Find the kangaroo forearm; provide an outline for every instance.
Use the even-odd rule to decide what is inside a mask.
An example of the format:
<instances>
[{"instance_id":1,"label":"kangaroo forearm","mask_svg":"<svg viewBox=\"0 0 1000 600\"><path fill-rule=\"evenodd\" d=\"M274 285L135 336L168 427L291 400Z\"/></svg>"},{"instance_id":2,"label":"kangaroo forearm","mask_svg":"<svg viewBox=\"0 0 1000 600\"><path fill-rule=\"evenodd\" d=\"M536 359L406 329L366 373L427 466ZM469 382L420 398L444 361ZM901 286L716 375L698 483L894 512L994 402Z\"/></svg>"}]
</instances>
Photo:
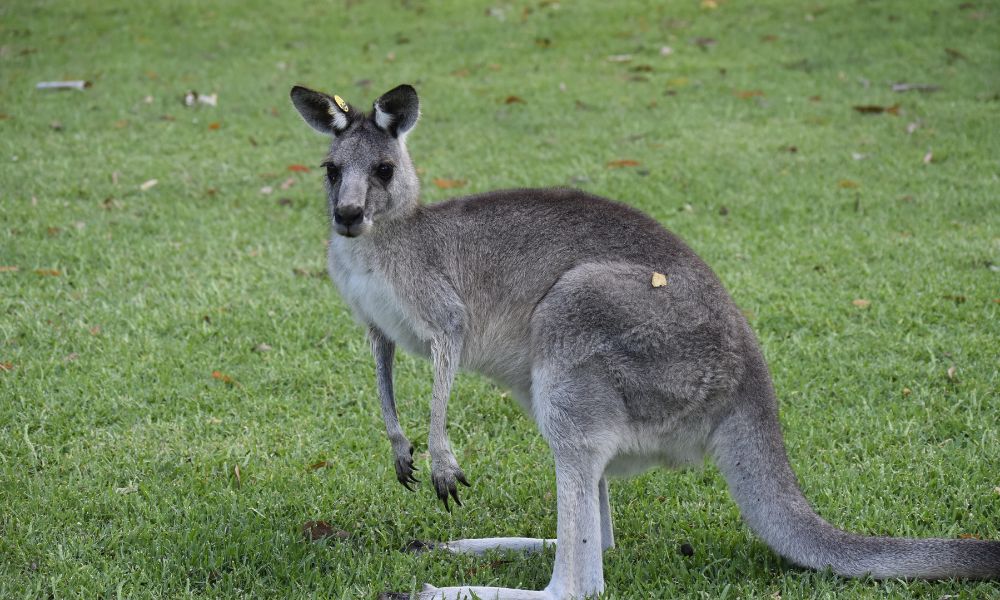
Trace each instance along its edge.
<instances>
[{"instance_id":1,"label":"kangaroo forearm","mask_svg":"<svg viewBox=\"0 0 1000 600\"><path fill-rule=\"evenodd\" d=\"M375 363L376 382L381 406L381 410L387 434L390 439L398 438L404 435L399 422L394 396L392 367L394 358L395 344L384 335L381 331L374 327L369 327L368 334Z\"/></svg>"},{"instance_id":2,"label":"kangaroo forearm","mask_svg":"<svg viewBox=\"0 0 1000 600\"><path fill-rule=\"evenodd\" d=\"M461 339L456 336L442 336L432 342L432 357L434 369L434 380L432 392L430 423L428 446L432 454L440 452L450 452L450 444L446 433L447 406L455 376L459 365L461 346Z\"/></svg>"}]
</instances>

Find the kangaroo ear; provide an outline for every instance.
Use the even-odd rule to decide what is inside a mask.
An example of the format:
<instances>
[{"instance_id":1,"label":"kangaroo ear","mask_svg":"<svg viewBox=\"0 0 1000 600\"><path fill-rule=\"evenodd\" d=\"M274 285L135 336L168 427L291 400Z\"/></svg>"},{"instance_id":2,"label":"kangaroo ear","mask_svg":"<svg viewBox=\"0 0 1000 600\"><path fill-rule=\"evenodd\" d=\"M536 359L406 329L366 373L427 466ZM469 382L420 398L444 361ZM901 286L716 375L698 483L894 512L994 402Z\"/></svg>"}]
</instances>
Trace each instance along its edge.
<instances>
[{"instance_id":1,"label":"kangaroo ear","mask_svg":"<svg viewBox=\"0 0 1000 600\"><path fill-rule=\"evenodd\" d=\"M306 123L319 132L330 135L338 135L347 129L351 121L358 113L346 102L338 96L332 96L300 86L294 86L291 90L290 95L292 102Z\"/></svg>"},{"instance_id":2,"label":"kangaroo ear","mask_svg":"<svg viewBox=\"0 0 1000 600\"><path fill-rule=\"evenodd\" d=\"M416 91L412 86L404 84L397 87L380 96L373 104L374 111L373 118L376 125L394 137L403 138L415 125L419 116L419 101Z\"/></svg>"}]
</instances>

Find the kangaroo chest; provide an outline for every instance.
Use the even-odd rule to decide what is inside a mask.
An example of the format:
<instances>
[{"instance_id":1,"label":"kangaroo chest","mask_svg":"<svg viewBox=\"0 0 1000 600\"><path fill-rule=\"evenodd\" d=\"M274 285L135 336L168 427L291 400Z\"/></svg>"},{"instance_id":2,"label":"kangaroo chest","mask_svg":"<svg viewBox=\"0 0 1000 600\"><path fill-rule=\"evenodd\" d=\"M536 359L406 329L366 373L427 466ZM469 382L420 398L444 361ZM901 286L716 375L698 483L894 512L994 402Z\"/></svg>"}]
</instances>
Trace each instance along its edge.
<instances>
[{"instance_id":1,"label":"kangaroo chest","mask_svg":"<svg viewBox=\"0 0 1000 600\"><path fill-rule=\"evenodd\" d=\"M418 327L419 320L400 299L385 275L369 260L359 253L341 248L340 240L334 239L331 244L328 260L328 272L340 293L358 320L377 327L392 340L411 353L425 356L429 355L429 336L419 334Z\"/></svg>"}]
</instances>

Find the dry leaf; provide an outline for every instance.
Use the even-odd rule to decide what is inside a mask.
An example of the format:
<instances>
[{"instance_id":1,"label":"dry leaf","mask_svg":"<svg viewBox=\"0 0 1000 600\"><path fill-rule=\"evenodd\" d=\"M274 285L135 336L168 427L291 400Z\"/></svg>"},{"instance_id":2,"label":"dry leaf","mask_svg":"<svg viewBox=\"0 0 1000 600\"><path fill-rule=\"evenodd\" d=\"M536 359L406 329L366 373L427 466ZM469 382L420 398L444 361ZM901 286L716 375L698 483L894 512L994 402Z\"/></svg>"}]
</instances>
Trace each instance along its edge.
<instances>
[{"instance_id":1,"label":"dry leaf","mask_svg":"<svg viewBox=\"0 0 1000 600\"><path fill-rule=\"evenodd\" d=\"M282 190L286 190L293 186L296 182L296 180L290 177L281 183L278 187Z\"/></svg>"},{"instance_id":2,"label":"dry leaf","mask_svg":"<svg viewBox=\"0 0 1000 600\"><path fill-rule=\"evenodd\" d=\"M79 354L76 352L71 352L71 353L65 356L63 360L66 362L73 362L75 361L79 358Z\"/></svg>"},{"instance_id":3,"label":"dry leaf","mask_svg":"<svg viewBox=\"0 0 1000 600\"><path fill-rule=\"evenodd\" d=\"M341 530L335 530L328 522L320 520L321 521L308 521L303 524L302 529L303 537L308 541L315 541L327 538L346 539L351 536L348 532Z\"/></svg>"},{"instance_id":4,"label":"dry leaf","mask_svg":"<svg viewBox=\"0 0 1000 600\"><path fill-rule=\"evenodd\" d=\"M288 170L294 172L299 172L306 173L310 172L310 168L304 165L298 164L292 164L287 167Z\"/></svg>"},{"instance_id":5,"label":"dry leaf","mask_svg":"<svg viewBox=\"0 0 1000 600\"><path fill-rule=\"evenodd\" d=\"M859 309L867 309L870 305L872 301L865 299L860 298L852 300L852 304Z\"/></svg>"},{"instance_id":6,"label":"dry leaf","mask_svg":"<svg viewBox=\"0 0 1000 600\"><path fill-rule=\"evenodd\" d=\"M929 150L924 156L922 162L925 164L930 164L933 160L933 153Z\"/></svg>"},{"instance_id":7,"label":"dry leaf","mask_svg":"<svg viewBox=\"0 0 1000 600\"><path fill-rule=\"evenodd\" d=\"M92 336L96 336L100 334L102 330L102 328L98 325L96 325L90 328L89 327L89 332Z\"/></svg>"},{"instance_id":8,"label":"dry leaf","mask_svg":"<svg viewBox=\"0 0 1000 600\"><path fill-rule=\"evenodd\" d=\"M904 387L902 390L903 397L904 396L909 396L912 392L910 388Z\"/></svg>"},{"instance_id":9,"label":"dry leaf","mask_svg":"<svg viewBox=\"0 0 1000 600\"><path fill-rule=\"evenodd\" d=\"M960 534L958 537L961 539L970 539L981 540L982 538L980 535L976 534Z\"/></svg>"},{"instance_id":10,"label":"dry leaf","mask_svg":"<svg viewBox=\"0 0 1000 600\"><path fill-rule=\"evenodd\" d=\"M216 107L218 98L217 94L211 94L201 95L197 92L192 90L186 93L183 99L183 103L187 106L191 107L197 104L201 104Z\"/></svg>"},{"instance_id":11,"label":"dry leaf","mask_svg":"<svg viewBox=\"0 0 1000 600\"><path fill-rule=\"evenodd\" d=\"M322 278L326 277L325 271L321 270L317 270L313 271L299 267L293 268L293 272L296 276L305 277L311 277Z\"/></svg>"},{"instance_id":12,"label":"dry leaf","mask_svg":"<svg viewBox=\"0 0 1000 600\"><path fill-rule=\"evenodd\" d=\"M856 111L862 114L877 114L886 113L894 115L898 115L899 113L900 104L898 103L888 107L877 105L858 105L851 107Z\"/></svg>"},{"instance_id":13,"label":"dry leaf","mask_svg":"<svg viewBox=\"0 0 1000 600\"><path fill-rule=\"evenodd\" d=\"M608 161L607 166L610 168L618 168L639 166L641 163L638 161L630 159L620 159L616 160Z\"/></svg>"},{"instance_id":14,"label":"dry leaf","mask_svg":"<svg viewBox=\"0 0 1000 600\"><path fill-rule=\"evenodd\" d=\"M226 384L230 385L234 385L235 381L229 376L215 369L212 373L212 377Z\"/></svg>"},{"instance_id":15,"label":"dry leaf","mask_svg":"<svg viewBox=\"0 0 1000 600\"><path fill-rule=\"evenodd\" d=\"M6 362L0 362L0 371L13 371L15 367L13 363L9 361L4 361Z\"/></svg>"},{"instance_id":16,"label":"dry leaf","mask_svg":"<svg viewBox=\"0 0 1000 600\"><path fill-rule=\"evenodd\" d=\"M665 275L658 272L653 272L651 280L651 284L653 288L657 288L665 286L667 283L667 279Z\"/></svg>"},{"instance_id":17,"label":"dry leaf","mask_svg":"<svg viewBox=\"0 0 1000 600\"><path fill-rule=\"evenodd\" d=\"M950 64L958 60L966 60L966 56L958 50L951 48L944 48L948 58L949 65Z\"/></svg>"},{"instance_id":18,"label":"dry leaf","mask_svg":"<svg viewBox=\"0 0 1000 600\"><path fill-rule=\"evenodd\" d=\"M238 464L235 464L233 470L234 474L237 484L238 487L241 487L242 484L241 479L241 474L240 469Z\"/></svg>"},{"instance_id":19,"label":"dry leaf","mask_svg":"<svg viewBox=\"0 0 1000 600\"><path fill-rule=\"evenodd\" d=\"M515 95L510 95L505 98L504 103L507 104L522 103L526 103L526 101L520 97Z\"/></svg>"},{"instance_id":20,"label":"dry leaf","mask_svg":"<svg viewBox=\"0 0 1000 600\"><path fill-rule=\"evenodd\" d=\"M39 275L44 276L59 276L62 274L59 270L53 269L35 269L34 272Z\"/></svg>"},{"instance_id":21,"label":"dry leaf","mask_svg":"<svg viewBox=\"0 0 1000 600\"><path fill-rule=\"evenodd\" d=\"M71 81L52 81L38 82L36 85L36 89L52 89L57 90L70 89L82 91L92 86L91 81L76 80Z\"/></svg>"},{"instance_id":22,"label":"dry leaf","mask_svg":"<svg viewBox=\"0 0 1000 600\"><path fill-rule=\"evenodd\" d=\"M19 267L15 266L4 266L0 265L0 272L15 272L19 271Z\"/></svg>"},{"instance_id":23,"label":"dry leaf","mask_svg":"<svg viewBox=\"0 0 1000 600\"><path fill-rule=\"evenodd\" d=\"M272 193L274 191L272 186L262 186L264 187L260 188L260 193L264 195L268 195Z\"/></svg>"},{"instance_id":24,"label":"dry leaf","mask_svg":"<svg viewBox=\"0 0 1000 600\"><path fill-rule=\"evenodd\" d=\"M208 125L208 129L212 130L216 130L220 129L221 125L219 122L213 122Z\"/></svg>"},{"instance_id":25,"label":"dry leaf","mask_svg":"<svg viewBox=\"0 0 1000 600\"><path fill-rule=\"evenodd\" d=\"M764 95L761 90L744 90L735 92L736 96L742 99L749 99L755 97L763 97Z\"/></svg>"},{"instance_id":26,"label":"dry leaf","mask_svg":"<svg viewBox=\"0 0 1000 600\"><path fill-rule=\"evenodd\" d=\"M466 68L462 68L451 72L452 77L453 76L462 78L470 76L470 70Z\"/></svg>"},{"instance_id":27,"label":"dry leaf","mask_svg":"<svg viewBox=\"0 0 1000 600\"><path fill-rule=\"evenodd\" d=\"M147 191L158 184L158 179L151 179L142 183L139 187L140 191Z\"/></svg>"},{"instance_id":28,"label":"dry leaf","mask_svg":"<svg viewBox=\"0 0 1000 600\"><path fill-rule=\"evenodd\" d=\"M434 185L441 189L447 189L460 188L467 185L467 181L463 179L454 179L434 178L433 181Z\"/></svg>"},{"instance_id":29,"label":"dry leaf","mask_svg":"<svg viewBox=\"0 0 1000 600\"><path fill-rule=\"evenodd\" d=\"M309 465L309 470L313 471L330 466L328 461L322 460Z\"/></svg>"},{"instance_id":30,"label":"dry leaf","mask_svg":"<svg viewBox=\"0 0 1000 600\"><path fill-rule=\"evenodd\" d=\"M125 495L137 492L139 488L137 482L132 482L124 487L115 488L115 492L120 495Z\"/></svg>"},{"instance_id":31,"label":"dry leaf","mask_svg":"<svg viewBox=\"0 0 1000 600\"><path fill-rule=\"evenodd\" d=\"M272 350L271 346L265 343L261 343L256 345L253 349L254 352L263 353L268 352Z\"/></svg>"},{"instance_id":32,"label":"dry leaf","mask_svg":"<svg viewBox=\"0 0 1000 600\"><path fill-rule=\"evenodd\" d=\"M955 381L956 379L957 371L956 367L953 365L948 368L946 373L949 380Z\"/></svg>"},{"instance_id":33,"label":"dry leaf","mask_svg":"<svg viewBox=\"0 0 1000 600\"><path fill-rule=\"evenodd\" d=\"M838 182L838 187L845 189L855 189L860 187L859 183L855 181L847 179L843 179Z\"/></svg>"}]
</instances>

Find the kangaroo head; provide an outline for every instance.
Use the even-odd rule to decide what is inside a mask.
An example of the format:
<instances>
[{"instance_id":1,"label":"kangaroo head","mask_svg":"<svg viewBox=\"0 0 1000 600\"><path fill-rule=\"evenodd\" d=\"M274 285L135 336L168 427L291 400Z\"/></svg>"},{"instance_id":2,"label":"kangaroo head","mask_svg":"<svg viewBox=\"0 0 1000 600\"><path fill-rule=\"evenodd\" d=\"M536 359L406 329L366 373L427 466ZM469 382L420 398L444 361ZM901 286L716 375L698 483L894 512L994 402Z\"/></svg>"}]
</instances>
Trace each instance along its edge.
<instances>
[{"instance_id":1,"label":"kangaroo head","mask_svg":"<svg viewBox=\"0 0 1000 600\"><path fill-rule=\"evenodd\" d=\"M330 149L322 165L327 170L326 184L334 232L347 237L358 237L368 232L379 222L408 214L419 202L419 182L405 145L405 136L415 125L419 115L419 101L414 87L402 84L377 98L369 115L359 111L340 98L298 86L293 87L290 94L292 102L305 121L314 129L332 137Z\"/></svg>"}]
</instances>

